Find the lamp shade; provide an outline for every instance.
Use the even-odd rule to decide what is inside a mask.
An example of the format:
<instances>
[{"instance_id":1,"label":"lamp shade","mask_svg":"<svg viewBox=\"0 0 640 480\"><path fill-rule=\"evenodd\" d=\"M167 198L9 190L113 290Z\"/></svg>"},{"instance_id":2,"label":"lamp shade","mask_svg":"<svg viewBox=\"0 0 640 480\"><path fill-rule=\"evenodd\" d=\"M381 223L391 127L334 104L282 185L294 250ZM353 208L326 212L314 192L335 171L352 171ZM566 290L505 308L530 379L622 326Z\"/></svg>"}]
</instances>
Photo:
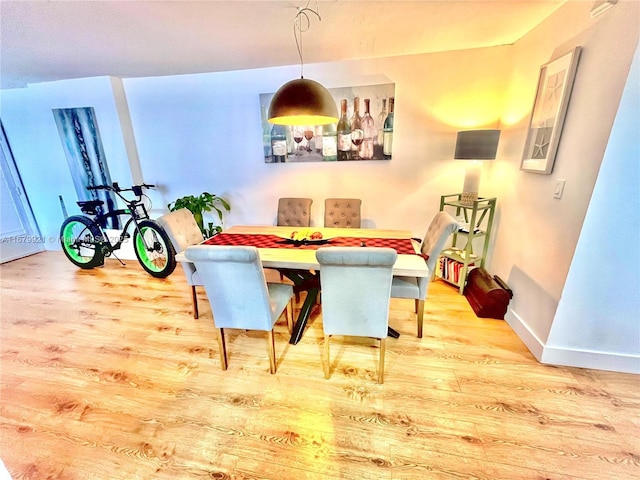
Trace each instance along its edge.
<instances>
[{"instance_id":1,"label":"lamp shade","mask_svg":"<svg viewBox=\"0 0 640 480\"><path fill-rule=\"evenodd\" d=\"M324 125L338 122L338 113L335 100L326 88L316 81L302 78L290 81L281 86L274 95L270 104L268 114L268 121L273 124L288 125Z\"/></svg>"},{"instance_id":2,"label":"lamp shade","mask_svg":"<svg viewBox=\"0 0 640 480\"><path fill-rule=\"evenodd\" d=\"M466 160L495 160L500 133L500 130L487 130L475 130L461 131L457 133L457 137L454 158Z\"/></svg>"}]
</instances>

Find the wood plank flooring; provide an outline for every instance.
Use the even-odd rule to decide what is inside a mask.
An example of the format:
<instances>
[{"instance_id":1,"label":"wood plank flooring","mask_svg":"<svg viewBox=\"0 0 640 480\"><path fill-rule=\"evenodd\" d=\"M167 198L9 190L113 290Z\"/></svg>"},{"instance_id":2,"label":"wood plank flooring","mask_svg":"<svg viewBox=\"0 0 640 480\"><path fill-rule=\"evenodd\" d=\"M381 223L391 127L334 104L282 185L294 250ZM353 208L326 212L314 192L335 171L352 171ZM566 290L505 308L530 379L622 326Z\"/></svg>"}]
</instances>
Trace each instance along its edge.
<instances>
[{"instance_id":1,"label":"wood plank flooring","mask_svg":"<svg viewBox=\"0 0 640 480\"><path fill-rule=\"evenodd\" d=\"M14 479L86 480L101 479L332 479L379 480L420 479L553 480L640 479L640 378L636 375L540 365L503 320L479 319L453 286L433 281L426 304L424 338L417 339L413 300L392 300L390 322L402 335L387 342L385 384L376 385L377 341L350 339L332 341L332 377L325 381L321 365L323 339L321 311L316 307L301 343L290 346L284 318L276 327L277 374L270 376L265 333L228 331L229 370L220 370L216 333L204 291L199 291L201 319L192 319L189 289L179 268L165 281L148 276L134 260L124 267L110 259L102 269L78 270L59 252L45 252L1 266L0 395L0 456Z\"/></svg>"}]
</instances>

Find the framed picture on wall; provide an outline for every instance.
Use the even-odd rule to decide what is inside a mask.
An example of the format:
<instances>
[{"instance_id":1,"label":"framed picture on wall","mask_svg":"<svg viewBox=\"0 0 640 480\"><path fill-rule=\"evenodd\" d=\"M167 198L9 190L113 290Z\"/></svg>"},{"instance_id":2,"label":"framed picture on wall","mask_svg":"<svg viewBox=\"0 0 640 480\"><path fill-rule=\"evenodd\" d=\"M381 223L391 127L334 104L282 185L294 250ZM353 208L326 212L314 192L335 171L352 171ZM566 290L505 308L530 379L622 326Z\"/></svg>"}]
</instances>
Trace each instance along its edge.
<instances>
[{"instance_id":1,"label":"framed picture on wall","mask_svg":"<svg viewBox=\"0 0 640 480\"><path fill-rule=\"evenodd\" d=\"M581 48L576 46L573 50L557 59L542 66L540 70L538 85L520 170L542 174L550 174L552 171L572 88L574 81Z\"/></svg>"},{"instance_id":2,"label":"framed picture on wall","mask_svg":"<svg viewBox=\"0 0 640 480\"><path fill-rule=\"evenodd\" d=\"M260 94L262 137L265 163L276 163L387 160L392 160L393 131L395 100L395 83L342 87L328 89L336 102L337 110L340 116L344 104L347 120L349 125L348 132L342 130L339 123L327 125L287 126L275 126L268 123L267 114L274 93Z\"/></svg>"},{"instance_id":3,"label":"framed picture on wall","mask_svg":"<svg viewBox=\"0 0 640 480\"><path fill-rule=\"evenodd\" d=\"M109 167L102 143L96 115L93 107L83 107L79 108L69 108L53 109L53 114L66 157L69 169L76 191L79 200L102 200L109 210L116 208L117 198L113 192L102 190L87 190L87 186L108 185L112 183ZM107 228L120 229L120 219L117 217L108 219ZM102 214L105 207L99 206L96 210Z\"/></svg>"}]
</instances>

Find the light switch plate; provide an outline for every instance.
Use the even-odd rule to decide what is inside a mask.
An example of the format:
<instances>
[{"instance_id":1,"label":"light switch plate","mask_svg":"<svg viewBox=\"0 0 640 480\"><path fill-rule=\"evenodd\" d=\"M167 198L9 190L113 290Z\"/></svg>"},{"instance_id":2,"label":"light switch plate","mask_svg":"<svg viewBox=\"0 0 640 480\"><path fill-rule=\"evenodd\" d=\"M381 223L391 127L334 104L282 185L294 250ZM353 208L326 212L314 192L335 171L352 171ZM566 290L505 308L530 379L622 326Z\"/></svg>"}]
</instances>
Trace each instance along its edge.
<instances>
[{"instance_id":1,"label":"light switch plate","mask_svg":"<svg viewBox=\"0 0 640 480\"><path fill-rule=\"evenodd\" d=\"M555 186L554 194L554 198L559 199L561 199L563 194L564 187L566 182L566 180L562 179L556 181Z\"/></svg>"}]
</instances>

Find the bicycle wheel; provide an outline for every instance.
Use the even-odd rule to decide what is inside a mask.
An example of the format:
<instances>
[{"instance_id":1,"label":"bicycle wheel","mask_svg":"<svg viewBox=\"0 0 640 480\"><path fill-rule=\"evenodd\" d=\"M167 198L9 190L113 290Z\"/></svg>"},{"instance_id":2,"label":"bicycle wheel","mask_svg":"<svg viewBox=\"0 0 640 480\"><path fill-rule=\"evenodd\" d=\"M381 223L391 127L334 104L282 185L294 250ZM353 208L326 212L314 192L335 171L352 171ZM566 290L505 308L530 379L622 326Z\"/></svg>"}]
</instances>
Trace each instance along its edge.
<instances>
[{"instance_id":1,"label":"bicycle wheel","mask_svg":"<svg viewBox=\"0 0 640 480\"><path fill-rule=\"evenodd\" d=\"M104 254L102 250L102 236L99 228L90 218L82 216L71 216L64 221L61 227L60 234L60 238L63 251L69 260L77 266L84 269L90 269L104 264Z\"/></svg>"},{"instance_id":2,"label":"bicycle wheel","mask_svg":"<svg viewBox=\"0 0 640 480\"><path fill-rule=\"evenodd\" d=\"M134 249L137 257L142 267L150 274L155 277L164 278L171 274L176 269L176 263L174 250L170 240L164 229L154 222L149 220L144 220L138 223L139 229L136 229L134 237Z\"/></svg>"}]
</instances>

